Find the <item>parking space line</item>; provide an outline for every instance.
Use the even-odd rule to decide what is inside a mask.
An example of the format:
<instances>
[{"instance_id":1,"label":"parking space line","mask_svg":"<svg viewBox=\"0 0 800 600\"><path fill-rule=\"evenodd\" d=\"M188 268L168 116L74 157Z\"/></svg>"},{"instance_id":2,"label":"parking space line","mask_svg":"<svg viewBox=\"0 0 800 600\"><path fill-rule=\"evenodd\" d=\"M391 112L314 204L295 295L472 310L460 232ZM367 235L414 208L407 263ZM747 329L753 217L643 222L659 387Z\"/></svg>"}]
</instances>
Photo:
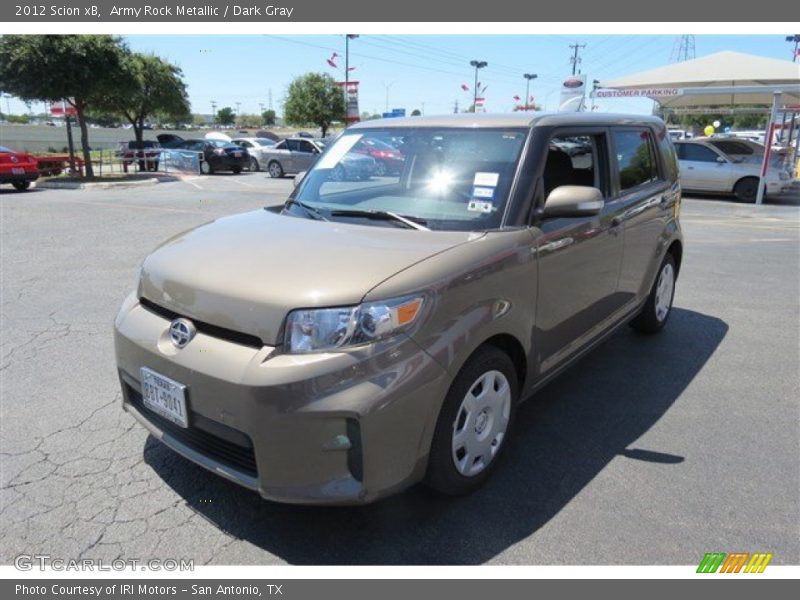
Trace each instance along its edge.
<instances>
[{"instance_id":1,"label":"parking space line","mask_svg":"<svg viewBox=\"0 0 800 600\"><path fill-rule=\"evenodd\" d=\"M117 208L121 208L139 210L146 210L162 212L186 213L195 214L206 212L201 210L182 209L174 208L149 206L137 205L123 204L115 202L104 203L75 200L63 200L61 202L90 206Z\"/></svg>"},{"instance_id":2,"label":"parking space line","mask_svg":"<svg viewBox=\"0 0 800 600\"><path fill-rule=\"evenodd\" d=\"M202 186L187 178L183 178L185 179L181 179L181 181L187 183L191 185L197 189L204 189Z\"/></svg>"},{"instance_id":3,"label":"parking space line","mask_svg":"<svg viewBox=\"0 0 800 600\"><path fill-rule=\"evenodd\" d=\"M230 178L230 181L239 185L252 188L255 187L254 185L243 181L240 181L234 178Z\"/></svg>"}]
</instances>

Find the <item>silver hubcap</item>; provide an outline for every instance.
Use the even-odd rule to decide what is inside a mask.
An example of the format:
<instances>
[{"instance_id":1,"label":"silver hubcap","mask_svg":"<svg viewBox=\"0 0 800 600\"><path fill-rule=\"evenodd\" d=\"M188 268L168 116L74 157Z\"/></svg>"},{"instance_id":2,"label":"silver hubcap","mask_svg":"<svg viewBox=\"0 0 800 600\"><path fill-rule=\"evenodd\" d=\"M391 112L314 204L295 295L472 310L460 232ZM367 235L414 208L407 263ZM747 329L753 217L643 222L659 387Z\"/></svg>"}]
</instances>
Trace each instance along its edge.
<instances>
[{"instance_id":1,"label":"silver hubcap","mask_svg":"<svg viewBox=\"0 0 800 600\"><path fill-rule=\"evenodd\" d=\"M674 287L674 270L671 264L667 263L662 269L656 286L655 309L656 317L659 322L663 322L666 318L670 310L671 306Z\"/></svg>"},{"instance_id":2,"label":"silver hubcap","mask_svg":"<svg viewBox=\"0 0 800 600\"><path fill-rule=\"evenodd\" d=\"M492 370L481 375L473 384L463 399L453 424L452 455L456 468L461 475L468 477L475 476L486 468L496 455L503 441L508 425L511 406L511 390L508 380L500 371Z\"/></svg>"},{"instance_id":3,"label":"silver hubcap","mask_svg":"<svg viewBox=\"0 0 800 600\"><path fill-rule=\"evenodd\" d=\"M276 177L280 176L280 166L276 163L272 163L269 168L270 170L270 174L272 177Z\"/></svg>"}]
</instances>

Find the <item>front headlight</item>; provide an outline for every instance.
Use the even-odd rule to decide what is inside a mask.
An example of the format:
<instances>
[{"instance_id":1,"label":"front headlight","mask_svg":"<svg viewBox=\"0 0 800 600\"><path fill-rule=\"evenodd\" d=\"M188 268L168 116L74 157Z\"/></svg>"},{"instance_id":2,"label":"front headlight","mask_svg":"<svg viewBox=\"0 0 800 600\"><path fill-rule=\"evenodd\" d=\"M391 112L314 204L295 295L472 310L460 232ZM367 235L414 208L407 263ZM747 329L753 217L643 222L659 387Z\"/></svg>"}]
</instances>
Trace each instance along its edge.
<instances>
[{"instance_id":1,"label":"front headlight","mask_svg":"<svg viewBox=\"0 0 800 600\"><path fill-rule=\"evenodd\" d=\"M285 330L285 345L287 353L302 353L330 351L373 342L390 337L409 327L420 314L424 299L422 295L413 295L390 300L367 303L356 306L321 309L303 309L293 311L288 315Z\"/></svg>"}]
</instances>

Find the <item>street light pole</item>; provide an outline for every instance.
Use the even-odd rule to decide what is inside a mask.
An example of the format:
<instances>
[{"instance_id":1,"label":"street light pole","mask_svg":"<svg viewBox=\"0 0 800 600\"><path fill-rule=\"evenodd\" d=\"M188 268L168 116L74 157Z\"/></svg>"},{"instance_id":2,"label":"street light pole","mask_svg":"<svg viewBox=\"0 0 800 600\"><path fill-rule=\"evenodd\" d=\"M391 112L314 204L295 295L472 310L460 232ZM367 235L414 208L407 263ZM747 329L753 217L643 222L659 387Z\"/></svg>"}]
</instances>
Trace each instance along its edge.
<instances>
[{"instance_id":1,"label":"street light pole","mask_svg":"<svg viewBox=\"0 0 800 600\"><path fill-rule=\"evenodd\" d=\"M528 111L529 109L529 100L530 96L529 94L530 88L530 84L531 80L535 79L539 76L536 74L526 73L522 76L526 79L526 87L525 106L525 110Z\"/></svg>"},{"instance_id":2,"label":"street light pole","mask_svg":"<svg viewBox=\"0 0 800 600\"><path fill-rule=\"evenodd\" d=\"M394 83L396 83L396 80L388 83L384 82L383 83L383 84L385 88L385 112L389 112L389 90Z\"/></svg>"},{"instance_id":3,"label":"street light pole","mask_svg":"<svg viewBox=\"0 0 800 600\"><path fill-rule=\"evenodd\" d=\"M478 73L479 69L484 68L488 66L488 61L473 60L470 61L470 65L475 68L474 84L473 91L473 98L472 113L476 112L478 77Z\"/></svg>"}]
</instances>

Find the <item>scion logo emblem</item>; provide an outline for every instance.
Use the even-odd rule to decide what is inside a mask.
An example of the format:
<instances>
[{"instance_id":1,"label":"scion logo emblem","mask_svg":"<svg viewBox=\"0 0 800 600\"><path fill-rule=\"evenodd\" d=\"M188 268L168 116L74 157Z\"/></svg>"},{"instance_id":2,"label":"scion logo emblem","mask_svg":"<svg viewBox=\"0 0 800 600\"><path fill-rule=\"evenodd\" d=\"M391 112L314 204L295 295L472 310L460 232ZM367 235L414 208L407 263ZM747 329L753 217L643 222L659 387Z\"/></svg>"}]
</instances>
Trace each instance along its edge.
<instances>
[{"instance_id":1,"label":"scion logo emblem","mask_svg":"<svg viewBox=\"0 0 800 600\"><path fill-rule=\"evenodd\" d=\"M173 321L170 326L169 330L171 342L178 348L182 348L186 346L196 334L196 328L192 322L184 318L180 318Z\"/></svg>"}]
</instances>

